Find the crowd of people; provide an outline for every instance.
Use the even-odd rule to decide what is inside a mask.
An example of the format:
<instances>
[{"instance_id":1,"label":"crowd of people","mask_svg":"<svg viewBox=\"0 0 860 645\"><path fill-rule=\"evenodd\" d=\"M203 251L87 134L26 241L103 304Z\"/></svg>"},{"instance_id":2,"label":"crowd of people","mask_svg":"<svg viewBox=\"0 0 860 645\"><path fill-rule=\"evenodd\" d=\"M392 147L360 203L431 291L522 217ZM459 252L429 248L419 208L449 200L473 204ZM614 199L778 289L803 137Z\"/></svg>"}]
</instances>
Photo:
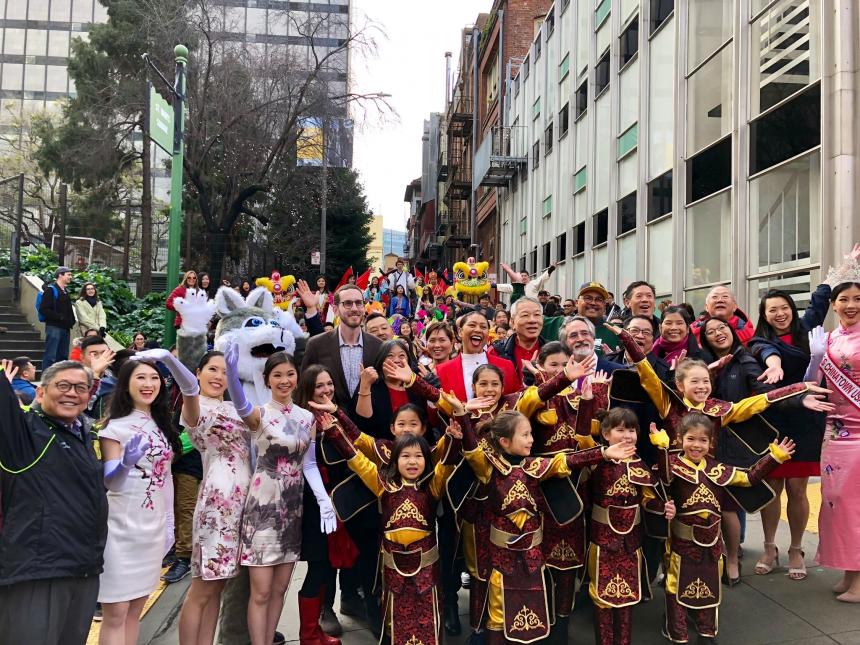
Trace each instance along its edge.
<instances>
[{"instance_id":1,"label":"crowd of people","mask_svg":"<svg viewBox=\"0 0 860 645\"><path fill-rule=\"evenodd\" d=\"M806 489L810 477L821 477L820 540L814 562L843 573L833 590L837 601L860 603L860 524L855 515L860 481L860 244L814 291L802 316L789 292L769 289L762 297L756 322L739 309L730 288L716 285L697 313L689 304L657 303L654 287L643 280L627 285L620 303L598 282L585 282L573 298L554 296L543 289L551 270L535 278L504 267L510 283L490 285L466 296L433 271L425 282L400 263L362 287L348 280L331 292L321 276L315 290L299 279L292 306L276 307L271 292L243 280L237 288L208 289L208 275L187 271L166 306L177 313L177 347L160 348L136 334L131 348L112 352L105 341L105 318L94 284L86 284L73 304L66 290L72 273L62 266L41 298L51 355L35 383L35 367L26 357L3 363L0 377L0 643L84 644L98 605L103 645L132 645L137 641L141 611L158 582L193 577L178 620L181 644L284 642L276 630L297 561L308 563L298 597L301 645L339 645L342 616L355 617L393 645L437 644L461 632L459 589L469 587L469 629L475 642L568 642L568 621L575 602L591 602L597 644L634 643L632 608L652 596L652 582L664 589L664 635L671 642L688 642L688 617L701 642L715 642L722 589L740 581L746 513L761 513L765 538L755 575L775 572L784 546L790 580L807 578L803 534L811 511ZM791 544L775 544L781 496L785 492ZM75 326L81 338L76 361L58 351ZM822 325L831 310L836 318L830 333ZM505 302L492 302L491 285Z\"/></svg>"}]
</instances>

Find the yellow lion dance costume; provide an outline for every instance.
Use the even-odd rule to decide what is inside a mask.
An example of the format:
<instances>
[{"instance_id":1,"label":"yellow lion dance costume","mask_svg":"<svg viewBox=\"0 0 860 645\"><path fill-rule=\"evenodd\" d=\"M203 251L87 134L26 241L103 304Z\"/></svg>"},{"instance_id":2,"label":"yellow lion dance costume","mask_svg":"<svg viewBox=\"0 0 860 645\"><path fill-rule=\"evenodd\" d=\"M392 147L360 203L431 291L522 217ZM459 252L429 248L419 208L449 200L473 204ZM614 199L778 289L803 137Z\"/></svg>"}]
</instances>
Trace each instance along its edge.
<instances>
[{"instance_id":1,"label":"yellow lion dance costume","mask_svg":"<svg viewBox=\"0 0 860 645\"><path fill-rule=\"evenodd\" d=\"M295 294L295 288L296 280L293 275L282 276L278 271L273 271L270 277L260 277L255 280L255 285L264 287L273 295L274 306L283 310L289 310Z\"/></svg>"},{"instance_id":2,"label":"yellow lion dance costume","mask_svg":"<svg viewBox=\"0 0 860 645\"><path fill-rule=\"evenodd\" d=\"M460 299L471 302L477 302L480 296L488 293L491 287L489 276L489 263L485 261L477 262L474 257L469 257L466 262L458 262L453 265L454 275L454 288L459 295Z\"/></svg>"}]
</instances>

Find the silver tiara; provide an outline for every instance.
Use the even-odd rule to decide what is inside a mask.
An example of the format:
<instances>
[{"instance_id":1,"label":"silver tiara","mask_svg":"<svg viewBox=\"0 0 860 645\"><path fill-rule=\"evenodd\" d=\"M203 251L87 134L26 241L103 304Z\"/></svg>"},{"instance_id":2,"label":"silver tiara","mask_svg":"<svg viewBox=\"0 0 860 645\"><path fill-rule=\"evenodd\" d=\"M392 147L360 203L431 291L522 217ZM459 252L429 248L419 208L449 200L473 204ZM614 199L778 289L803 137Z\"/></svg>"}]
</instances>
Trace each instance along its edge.
<instances>
[{"instance_id":1,"label":"silver tiara","mask_svg":"<svg viewBox=\"0 0 860 645\"><path fill-rule=\"evenodd\" d=\"M852 282L856 282L860 283L860 263L854 258L846 257L838 267L830 267L824 282L832 288L844 283Z\"/></svg>"}]
</instances>

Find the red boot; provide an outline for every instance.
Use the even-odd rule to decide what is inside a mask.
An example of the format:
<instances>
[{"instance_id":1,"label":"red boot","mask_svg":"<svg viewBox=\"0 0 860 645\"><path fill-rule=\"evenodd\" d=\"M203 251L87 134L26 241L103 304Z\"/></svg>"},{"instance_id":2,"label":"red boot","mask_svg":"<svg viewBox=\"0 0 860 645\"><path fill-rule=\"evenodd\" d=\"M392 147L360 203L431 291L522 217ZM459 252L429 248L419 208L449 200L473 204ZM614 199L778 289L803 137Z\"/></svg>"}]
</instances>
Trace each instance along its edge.
<instances>
[{"instance_id":1,"label":"red boot","mask_svg":"<svg viewBox=\"0 0 860 645\"><path fill-rule=\"evenodd\" d=\"M321 611L322 595L312 598L306 598L298 594L298 603L300 622L300 645L341 645L340 639L331 637L324 633L319 624L319 619Z\"/></svg>"}]
</instances>

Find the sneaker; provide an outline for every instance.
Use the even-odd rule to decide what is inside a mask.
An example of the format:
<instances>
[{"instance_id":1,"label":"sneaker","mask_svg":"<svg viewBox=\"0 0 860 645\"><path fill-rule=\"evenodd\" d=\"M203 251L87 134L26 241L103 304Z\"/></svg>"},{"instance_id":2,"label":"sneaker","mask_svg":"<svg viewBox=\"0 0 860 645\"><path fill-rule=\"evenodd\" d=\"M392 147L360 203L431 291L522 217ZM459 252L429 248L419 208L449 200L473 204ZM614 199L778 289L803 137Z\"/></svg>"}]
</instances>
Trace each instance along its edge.
<instances>
[{"instance_id":1,"label":"sneaker","mask_svg":"<svg viewBox=\"0 0 860 645\"><path fill-rule=\"evenodd\" d=\"M460 576L461 578L461 587L464 589L469 589L471 578L469 572L461 572Z\"/></svg>"},{"instance_id":2,"label":"sneaker","mask_svg":"<svg viewBox=\"0 0 860 645\"><path fill-rule=\"evenodd\" d=\"M320 626L325 633L330 636L337 637L342 635L343 629L333 609L330 607L324 605L320 617Z\"/></svg>"},{"instance_id":3,"label":"sneaker","mask_svg":"<svg viewBox=\"0 0 860 645\"><path fill-rule=\"evenodd\" d=\"M93 617L93 622L101 622L103 617L101 603L97 603L97 604Z\"/></svg>"},{"instance_id":4,"label":"sneaker","mask_svg":"<svg viewBox=\"0 0 860 645\"><path fill-rule=\"evenodd\" d=\"M173 549L171 549L164 557L162 561L162 568L167 568L172 566L176 562L177 558Z\"/></svg>"},{"instance_id":5,"label":"sneaker","mask_svg":"<svg viewBox=\"0 0 860 645\"><path fill-rule=\"evenodd\" d=\"M190 565L190 560L186 558L177 558L175 562L170 567L167 573L160 578L168 584L173 584L183 579L191 572Z\"/></svg>"}]
</instances>

